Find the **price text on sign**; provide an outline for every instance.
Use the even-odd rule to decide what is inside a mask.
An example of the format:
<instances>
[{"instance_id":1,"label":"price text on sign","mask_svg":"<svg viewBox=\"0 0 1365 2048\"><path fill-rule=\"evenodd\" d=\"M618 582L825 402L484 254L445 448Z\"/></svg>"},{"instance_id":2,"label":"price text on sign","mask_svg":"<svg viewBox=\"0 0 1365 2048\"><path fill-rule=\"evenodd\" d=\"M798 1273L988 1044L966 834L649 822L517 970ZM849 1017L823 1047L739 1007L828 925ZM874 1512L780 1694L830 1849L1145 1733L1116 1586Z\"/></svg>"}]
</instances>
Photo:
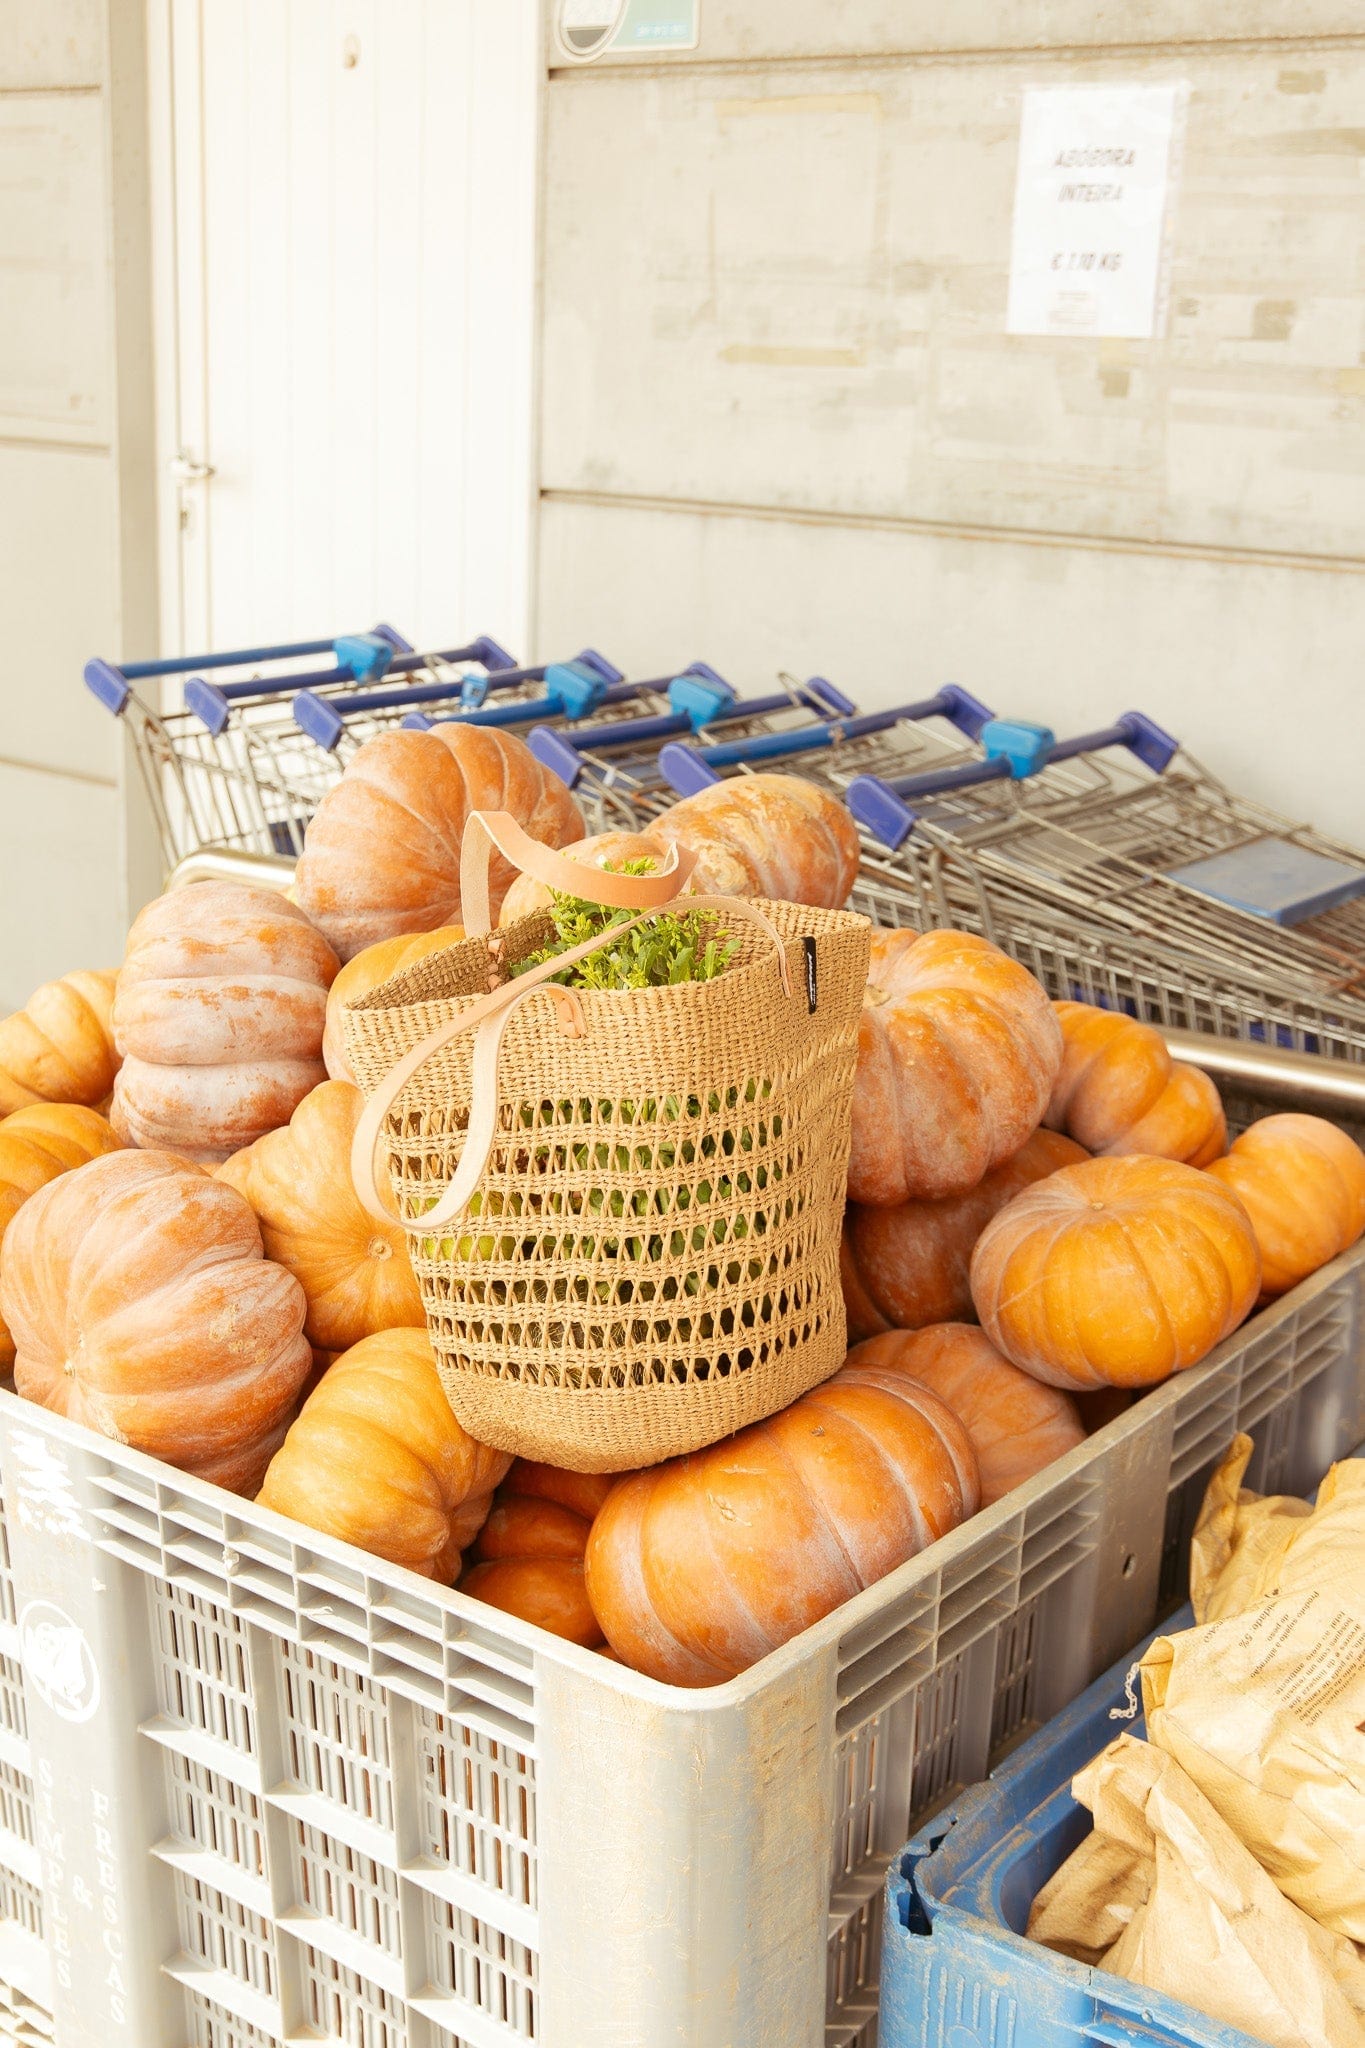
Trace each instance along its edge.
<instances>
[{"instance_id":1,"label":"price text on sign","mask_svg":"<svg viewBox=\"0 0 1365 2048\"><path fill-rule=\"evenodd\" d=\"M1007 332L1023 334L1148 337L1159 331L1163 309L1165 234L1173 164L1184 108L1183 86L1065 87L1024 93L1013 228Z\"/></svg>"}]
</instances>

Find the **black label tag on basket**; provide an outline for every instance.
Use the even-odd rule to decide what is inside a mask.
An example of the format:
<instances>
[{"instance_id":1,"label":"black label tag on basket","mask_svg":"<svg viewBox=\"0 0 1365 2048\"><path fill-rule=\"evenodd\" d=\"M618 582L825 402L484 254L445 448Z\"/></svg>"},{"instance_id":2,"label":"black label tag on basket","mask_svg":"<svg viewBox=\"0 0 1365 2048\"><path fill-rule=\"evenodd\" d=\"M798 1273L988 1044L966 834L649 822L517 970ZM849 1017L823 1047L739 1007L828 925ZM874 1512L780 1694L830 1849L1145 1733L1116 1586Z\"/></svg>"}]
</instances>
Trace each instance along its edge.
<instances>
[{"instance_id":1,"label":"black label tag on basket","mask_svg":"<svg viewBox=\"0 0 1365 2048\"><path fill-rule=\"evenodd\" d=\"M818 1006L818 988L816 950L816 940L811 936L805 936L802 942L804 952L808 1013L813 1014Z\"/></svg>"}]
</instances>

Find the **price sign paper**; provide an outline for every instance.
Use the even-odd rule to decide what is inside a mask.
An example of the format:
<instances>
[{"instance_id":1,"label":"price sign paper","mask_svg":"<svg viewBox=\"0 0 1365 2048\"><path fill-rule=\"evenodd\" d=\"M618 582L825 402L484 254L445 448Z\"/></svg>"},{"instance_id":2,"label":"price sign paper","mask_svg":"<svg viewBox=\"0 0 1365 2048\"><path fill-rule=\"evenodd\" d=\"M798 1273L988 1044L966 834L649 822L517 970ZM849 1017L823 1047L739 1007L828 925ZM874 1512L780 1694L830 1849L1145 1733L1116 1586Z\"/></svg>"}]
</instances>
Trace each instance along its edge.
<instances>
[{"instance_id":1,"label":"price sign paper","mask_svg":"<svg viewBox=\"0 0 1365 2048\"><path fill-rule=\"evenodd\" d=\"M1184 87L1170 85L1065 88L1029 91L1024 95L1014 217L1007 332L1021 334L1151 337L1163 312L1163 247L1168 191L1184 107Z\"/></svg>"}]
</instances>

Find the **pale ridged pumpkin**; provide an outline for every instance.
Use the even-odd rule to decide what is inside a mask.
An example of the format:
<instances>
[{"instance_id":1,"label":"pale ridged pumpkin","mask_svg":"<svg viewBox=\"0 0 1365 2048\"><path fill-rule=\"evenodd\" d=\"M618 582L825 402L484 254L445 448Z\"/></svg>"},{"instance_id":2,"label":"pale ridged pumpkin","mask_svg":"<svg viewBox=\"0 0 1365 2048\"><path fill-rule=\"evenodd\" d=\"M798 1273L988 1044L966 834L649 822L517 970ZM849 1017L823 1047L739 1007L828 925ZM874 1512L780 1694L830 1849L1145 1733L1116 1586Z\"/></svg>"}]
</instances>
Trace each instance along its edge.
<instances>
[{"instance_id":1,"label":"pale ridged pumpkin","mask_svg":"<svg viewBox=\"0 0 1365 2048\"><path fill-rule=\"evenodd\" d=\"M24 1201L61 1174L120 1147L120 1141L105 1117L85 1106L39 1103L14 1112L0 1121L0 1260L3 1256L3 1238ZM14 1361L14 1345L8 1326L0 1316L0 1369L8 1371Z\"/></svg>"},{"instance_id":2,"label":"pale ridged pumpkin","mask_svg":"<svg viewBox=\"0 0 1365 2048\"><path fill-rule=\"evenodd\" d=\"M848 1205L841 1248L841 1275L851 1344L890 1329L916 1329L935 1323L962 1322L974 1318L969 1276L971 1255L979 1235L991 1218L1028 1185L1088 1156L1082 1147L1060 1133L1040 1129L1011 1157L968 1192L936 1201L913 1201L885 1208Z\"/></svg>"},{"instance_id":3,"label":"pale ridged pumpkin","mask_svg":"<svg viewBox=\"0 0 1365 2048\"><path fill-rule=\"evenodd\" d=\"M1050 1128L1065 1131L1092 1153L1107 1156L1138 1154L1170 1158L1197 1166L1207 1165L1227 1149L1226 1117L1216 1085L1201 1069L1173 1060L1159 1031L1128 1016L1080 1003L1060 1002L1053 1005L1063 1031L1064 1055L1045 1118Z\"/></svg>"},{"instance_id":4,"label":"pale ridged pumpkin","mask_svg":"<svg viewBox=\"0 0 1365 2048\"><path fill-rule=\"evenodd\" d=\"M1022 1193L992 1220L977 1243L971 1270L973 1297L981 1324L992 1341L1012 1362L1047 1383L1072 1390L1106 1385L1131 1387L1152 1385L1196 1363L1245 1319L1260 1292L1260 1259L1247 1211L1208 1174L1175 1161L1130 1156L1090 1160L1061 1170Z\"/></svg>"},{"instance_id":5,"label":"pale ridged pumpkin","mask_svg":"<svg viewBox=\"0 0 1365 2048\"><path fill-rule=\"evenodd\" d=\"M343 1012L345 1006L430 954L460 941L465 936L463 927L455 925L424 933L403 935L363 949L342 967L328 992L322 1052L328 1075L335 1080L356 1081L346 1054Z\"/></svg>"},{"instance_id":6,"label":"pale ridged pumpkin","mask_svg":"<svg viewBox=\"0 0 1365 2048\"><path fill-rule=\"evenodd\" d=\"M849 1198L858 1203L885 1206L964 1193L1020 1149L1042 1118L1061 1062L1062 1032L1045 993L1033 975L984 939L954 930L874 930L853 1103Z\"/></svg>"},{"instance_id":7,"label":"pale ridged pumpkin","mask_svg":"<svg viewBox=\"0 0 1365 2048\"><path fill-rule=\"evenodd\" d=\"M1207 1170L1240 1199L1249 1214L1262 1257L1261 1300L1275 1299L1355 1243L1365 1229L1365 1155L1348 1135L1324 1118L1288 1112L1254 1122L1235 1142L1227 1156L1212 1163Z\"/></svg>"},{"instance_id":8,"label":"pale ridged pumpkin","mask_svg":"<svg viewBox=\"0 0 1365 2048\"><path fill-rule=\"evenodd\" d=\"M568 857L598 868L646 858L661 867L672 844L697 856L697 864L684 892L763 898L841 909L857 877L860 851L857 829L844 805L829 792L796 776L762 773L718 783L666 809L641 833L606 831L564 849ZM551 891L532 877L521 876L505 897L499 921L506 925L548 903Z\"/></svg>"},{"instance_id":9,"label":"pale ridged pumpkin","mask_svg":"<svg viewBox=\"0 0 1365 2048\"><path fill-rule=\"evenodd\" d=\"M97 1107L111 1092L120 1061L114 1046L111 1017L116 976L114 970L77 970L37 988L23 1009L0 1020L0 1116L39 1101Z\"/></svg>"},{"instance_id":10,"label":"pale ridged pumpkin","mask_svg":"<svg viewBox=\"0 0 1365 2048\"><path fill-rule=\"evenodd\" d=\"M130 933L113 1003L116 1040L124 1059L115 1087L111 1120L125 1143L173 1150L202 1162L217 1162L287 1121L300 1100L327 1075L320 1058L327 992L337 971L336 956L305 914L276 891L231 881L199 882L157 898L139 914Z\"/></svg>"},{"instance_id":11,"label":"pale ridged pumpkin","mask_svg":"<svg viewBox=\"0 0 1365 2048\"><path fill-rule=\"evenodd\" d=\"M400 1224L379 1224L361 1205L351 1178L350 1149L364 1102L359 1089L346 1082L328 1081L311 1091L298 1106L286 1127L270 1132L217 1168L217 1175L245 1197L260 1223L266 1254L291 1271L302 1285L308 1304L306 1333L313 1347L342 1352L377 1331L403 1326L424 1327L424 1309Z\"/></svg>"},{"instance_id":12,"label":"pale ridged pumpkin","mask_svg":"<svg viewBox=\"0 0 1365 2048\"><path fill-rule=\"evenodd\" d=\"M460 855L465 822L471 810L508 811L533 838L556 849L583 837L583 820L565 785L515 735L492 728L446 723L424 732L398 730L379 734L360 747L309 822L295 880L297 898L345 961L379 941L447 926L461 920ZM489 870L490 908L494 918L516 870L498 853Z\"/></svg>"},{"instance_id":13,"label":"pale ridged pumpkin","mask_svg":"<svg viewBox=\"0 0 1365 2048\"><path fill-rule=\"evenodd\" d=\"M518 1458L504 1480L470 1554L471 1564L460 1582L460 1590L584 1647L598 1647L605 1639L587 1597L582 1563L593 1521L616 1482L612 1475L576 1473Z\"/></svg>"},{"instance_id":14,"label":"pale ridged pumpkin","mask_svg":"<svg viewBox=\"0 0 1365 2048\"><path fill-rule=\"evenodd\" d=\"M970 1436L980 1467L981 1505L986 1508L1084 1441L1086 1432L1074 1400L1062 1390L1042 1383L1004 1359L978 1327L953 1321L913 1331L891 1331L855 1346L848 1356L848 1365L876 1364L905 1373L937 1395L958 1415Z\"/></svg>"},{"instance_id":15,"label":"pale ridged pumpkin","mask_svg":"<svg viewBox=\"0 0 1365 2048\"><path fill-rule=\"evenodd\" d=\"M488 1514L495 1488L509 1468L511 1457L475 1442L458 1423L443 1390L425 1330L395 1329L368 1337L332 1362L310 1395L270 1465L258 1498L263 1506L446 1585L458 1576L461 1555Z\"/></svg>"},{"instance_id":16,"label":"pale ridged pumpkin","mask_svg":"<svg viewBox=\"0 0 1365 2048\"><path fill-rule=\"evenodd\" d=\"M964 1425L941 1400L902 1373L870 1363L847 1366L779 1413L706 1450L640 1472L616 1485L595 1520L584 1560L589 1598L609 1643L625 1663L664 1681L689 1686L713 1684L736 1675L942 1536L976 1510L980 1491L977 1461Z\"/></svg>"},{"instance_id":17,"label":"pale ridged pumpkin","mask_svg":"<svg viewBox=\"0 0 1365 2048\"><path fill-rule=\"evenodd\" d=\"M312 1361L303 1330L305 1300L294 1277L264 1256L257 1222L241 1195L182 1159L165 1153L119 1150L67 1172L31 1197L10 1225L0 1286L0 1305L15 1338L15 1383L19 1394L112 1438L237 1492L253 1493L284 1433Z\"/></svg>"}]
</instances>

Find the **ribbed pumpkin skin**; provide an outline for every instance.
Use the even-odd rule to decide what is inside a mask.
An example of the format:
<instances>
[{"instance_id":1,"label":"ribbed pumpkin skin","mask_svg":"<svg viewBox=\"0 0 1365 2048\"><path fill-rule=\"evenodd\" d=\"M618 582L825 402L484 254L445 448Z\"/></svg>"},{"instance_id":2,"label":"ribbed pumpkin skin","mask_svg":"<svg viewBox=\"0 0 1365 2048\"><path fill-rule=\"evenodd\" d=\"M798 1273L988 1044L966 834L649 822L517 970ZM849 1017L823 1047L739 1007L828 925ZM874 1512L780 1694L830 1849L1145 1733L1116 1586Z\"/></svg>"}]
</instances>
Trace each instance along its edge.
<instances>
[{"instance_id":1,"label":"ribbed pumpkin skin","mask_svg":"<svg viewBox=\"0 0 1365 2048\"><path fill-rule=\"evenodd\" d=\"M328 992L322 1054L330 1079L355 1082L345 1050L344 1007L430 954L460 941L465 936L463 926L455 925L428 932L403 935L363 949L342 967Z\"/></svg>"},{"instance_id":2,"label":"ribbed pumpkin skin","mask_svg":"<svg viewBox=\"0 0 1365 2048\"><path fill-rule=\"evenodd\" d=\"M196 883L153 900L134 921L116 988L113 1013L116 1042L125 1060L115 1085L111 1122L127 1144L165 1148L203 1162L217 1162L287 1121L300 1100L327 1076L320 1057L327 992L337 972L337 957L306 915L277 892L231 881Z\"/></svg>"},{"instance_id":3,"label":"ribbed pumpkin skin","mask_svg":"<svg viewBox=\"0 0 1365 2048\"><path fill-rule=\"evenodd\" d=\"M963 1194L1020 1149L1042 1119L1061 1062L1062 1032L1043 988L1025 969L980 937L951 930L925 932L874 930L854 1095L848 1196L855 1202L877 1206Z\"/></svg>"},{"instance_id":4,"label":"ribbed pumpkin skin","mask_svg":"<svg viewBox=\"0 0 1365 2048\"><path fill-rule=\"evenodd\" d=\"M217 1176L242 1194L258 1218L267 1256L286 1267L301 1283L308 1303L306 1334L315 1348L343 1352L378 1331L399 1327L425 1327L425 1314L400 1225L379 1225L361 1206L351 1178L350 1149L364 1101L359 1089L344 1081L327 1081L304 1097L286 1127L270 1132L217 1169Z\"/></svg>"},{"instance_id":5,"label":"ribbed pumpkin skin","mask_svg":"<svg viewBox=\"0 0 1365 2048\"><path fill-rule=\"evenodd\" d=\"M331 1364L307 1400L270 1465L258 1498L261 1505L448 1586L458 1575L461 1553L478 1531L511 1460L469 1438L456 1419L443 1392L425 1330L395 1329L366 1338Z\"/></svg>"},{"instance_id":6,"label":"ribbed pumpkin skin","mask_svg":"<svg viewBox=\"0 0 1365 2048\"><path fill-rule=\"evenodd\" d=\"M1025 1191L995 1217L977 1242L970 1279L980 1323L997 1350L1036 1378L1073 1391L1105 1385L1132 1387L1152 1385L1195 1364L1239 1325L1254 1305L1260 1288L1260 1259L1247 1211L1208 1174L1180 1163L1140 1156L1091 1160L1062 1170Z\"/></svg>"},{"instance_id":7,"label":"ribbed pumpkin skin","mask_svg":"<svg viewBox=\"0 0 1365 2048\"><path fill-rule=\"evenodd\" d=\"M16 1111L0 1121L0 1255L2 1259L4 1237L15 1215L28 1198L59 1175L104 1154L120 1149L120 1142L106 1118L84 1106L40 1103ZM0 1369L9 1370L14 1361L14 1344L6 1322L0 1316Z\"/></svg>"},{"instance_id":8,"label":"ribbed pumpkin skin","mask_svg":"<svg viewBox=\"0 0 1365 2048\"><path fill-rule=\"evenodd\" d=\"M605 1640L587 1597L582 1561L594 1518L616 1482L612 1475L579 1474L518 1458L504 1480L470 1554L472 1562L460 1582L460 1590L587 1648L597 1647Z\"/></svg>"},{"instance_id":9,"label":"ribbed pumpkin skin","mask_svg":"<svg viewBox=\"0 0 1365 2048\"><path fill-rule=\"evenodd\" d=\"M845 807L828 792L794 775L757 774L719 783L668 808L642 833L609 830L563 849L569 857L600 868L646 858L661 866L672 844L698 855L698 863L684 892L760 897L839 909L846 902L858 872L859 844L856 827ZM548 903L551 891L531 876L520 876L504 899L499 921L506 925Z\"/></svg>"},{"instance_id":10,"label":"ribbed pumpkin skin","mask_svg":"<svg viewBox=\"0 0 1365 2048\"><path fill-rule=\"evenodd\" d=\"M841 1248L841 1273L851 1344L886 1330L912 1330L936 1323L962 1322L974 1318L968 1270L975 1242L992 1217L1026 1187L1067 1165L1078 1163L1088 1156L1081 1146L1057 1131L1039 1130L1012 1156L966 1193L933 1201L913 1201L886 1208L848 1205Z\"/></svg>"},{"instance_id":11,"label":"ribbed pumpkin skin","mask_svg":"<svg viewBox=\"0 0 1365 2048\"><path fill-rule=\"evenodd\" d=\"M1355 1243L1365 1229L1365 1156L1349 1136L1326 1119L1289 1112L1256 1121L1234 1143L1227 1156L1212 1163L1208 1171L1241 1200L1251 1219L1262 1260L1261 1300L1275 1299Z\"/></svg>"},{"instance_id":12,"label":"ribbed pumpkin skin","mask_svg":"<svg viewBox=\"0 0 1365 2048\"><path fill-rule=\"evenodd\" d=\"M253 1493L284 1432L312 1360L303 1331L305 1299L294 1277L264 1257L256 1220L240 1195L183 1160L161 1152L116 1151L66 1173L29 1198L7 1233L0 1300L17 1347L15 1377L18 1393L112 1438L237 1492Z\"/></svg>"},{"instance_id":13,"label":"ribbed pumpkin skin","mask_svg":"<svg viewBox=\"0 0 1365 2048\"><path fill-rule=\"evenodd\" d=\"M1093 1154L1109 1156L1136 1154L1169 1158L1204 1167L1227 1150L1226 1118L1216 1085L1203 1071L1172 1059L1159 1031L1126 1016L1081 1003L1059 1002L1053 1006L1063 1030L1064 1056L1045 1118L1051 1128L1065 1131Z\"/></svg>"},{"instance_id":14,"label":"ribbed pumpkin skin","mask_svg":"<svg viewBox=\"0 0 1365 2048\"><path fill-rule=\"evenodd\" d=\"M344 963L377 942L461 922L460 849L466 819L472 810L508 810L534 839L556 848L583 837L582 815L566 787L515 735L492 728L444 724L428 732L383 732L360 747L309 823L294 885L299 902L323 931ZM496 853L490 867L490 906L494 918L516 870Z\"/></svg>"},{"instance_id":15,"label":"ribbed pumpkin skin","mask_svg":"<svg viewBox=\"0 0 1365 2048\"><path fill-rule=\"evenodd\" d=\"M113 1040L111 1014L116 976L114 970L78 970L38 987L24 1008L0 1020L0 1116L40 1101L88 1106L101 1104L111 1091L119 1063Z\"/></svg>"},{"instance_id":16,"label":"ribbed pumpkin skin","mask_svg":"<svg viewBox=\"0 0 1365 2048\"><path fill-rule=\"evenodd\" d=\"M975 1511L979 1496L978 1465L966 1430L950 1409L904 1374L874 1364L847 1366L785 1410L704 1451L638 1473L616 1485L594 1523L584 1561L589 1597L607 1640L623 1661L661 1680L688 1687L718 1683L739 1673L923 1549Z\"/></svg>"},{"instance_id":17,"label":"ribbed pumpkin skin","mask_svg":"<svg viewBox=\"0 0 1365 2048\"><path fill-rule=\"evenodd\" d=\"M699 892L773 899L835 909L844 907L857 876L861 848L856 826L844 805L830 793L796 775L758 773L719 782L671 806L650 824L650 836L698 854L695 884Z\"/></svg>"},{"instance_id":18,"label":"ribbed pumpkin skin","mask_svg":"<svg viewBox=\"0 0 1365 2048\"><path fill-rule=\"evenodd\" d=\"M903 1372L941 1398L963 1422L976 1453L980 1470L982 1507L988 1507L1085 1440L1086 1432L1074 1400L1060 1389L1043 1384L1002 1357L982 1331L971 1325L951 1321L915 1331L892 1331L859 1344L849 1354L849 1366L875 1364Z\"/></svg>"}]
</instances>

